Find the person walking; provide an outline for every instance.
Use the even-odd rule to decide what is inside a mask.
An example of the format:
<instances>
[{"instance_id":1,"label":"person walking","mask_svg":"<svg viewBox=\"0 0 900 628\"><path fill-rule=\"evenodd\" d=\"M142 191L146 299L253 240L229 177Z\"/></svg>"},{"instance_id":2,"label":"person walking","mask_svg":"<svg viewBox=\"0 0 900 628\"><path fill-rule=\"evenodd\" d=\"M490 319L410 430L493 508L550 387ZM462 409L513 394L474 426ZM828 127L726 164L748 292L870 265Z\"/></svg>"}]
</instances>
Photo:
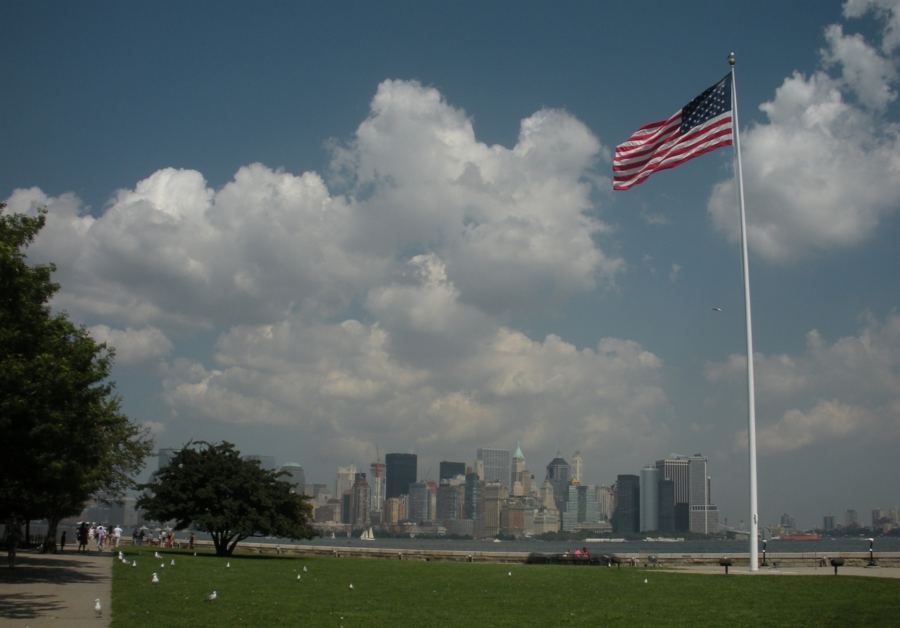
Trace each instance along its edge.
<instances>
[{"instance_id":1,"label":"person walking","mask_svg":"<svg viewBox=\"0 0 900 628\"><path fill-rule=\"evenodd\" d=\"M14 512L10 517L6 524L6 546L8 554L8 565L10 569L14 568L18 545L21 541L22 535L18 520Z\"/></svg>"},{"instance_id":2,"label":"person walking","mask_svg":"<svg viewBox=\"0 0 900 628\"><path fill-rule=\"evenodd\" d=\"M195 535L193 531L190 534L189 545L189 549L194 549Z\"/></svg>"},{"instance_id":3,"label":"person walking","mask_svg":"<svg viewBox=\"0 0 900 628\"><path fill-rule=\"evenodd\" d=\"M88 540L88 528L86 522L82 522L76 533L78 545L77 553L86 552Z\"/></svg>"},{"instance_id":4,"label":"person walking","mask_svg":"<svg viewBox=\"0 0 900 628\"><path fill-rule=\"evenodd\" d=\"M118 549L120 539L122 535L122 531L121 527L117 524L113 531L113 535L114 547Z\"/></svg>"},{"instance_id":5,"label":"person walking","mask_svg":"<svg viewBox=\"0 0 900 628\"><path fill-rule=\"evenodd\" d=\"M138 540L138 546L142 546L145 536L145 530L142 528L139 533L137 538Z\"/></svg>"},{"instance_id":6,"label":"person walking","mask_svg":"<svg viewBox=\"0 0 900 628\"><path fill-rule=\"evenodd\" d=\"M64 530L61 535L60 544L60 553L63 553L64 551L67 540L67 531Z\"/></svg>"},{"instance_id":7,"label":"person walking","mask_svg":"<svg viewBox=\"0 0 900 628\"><path fill-rule=\"evenodd\" d=\"M103 545L104 539L106 535L106 531L102 525L98 525L96 532L96 544L98 552L103 550Z\"/></svg>"}]
</instances>

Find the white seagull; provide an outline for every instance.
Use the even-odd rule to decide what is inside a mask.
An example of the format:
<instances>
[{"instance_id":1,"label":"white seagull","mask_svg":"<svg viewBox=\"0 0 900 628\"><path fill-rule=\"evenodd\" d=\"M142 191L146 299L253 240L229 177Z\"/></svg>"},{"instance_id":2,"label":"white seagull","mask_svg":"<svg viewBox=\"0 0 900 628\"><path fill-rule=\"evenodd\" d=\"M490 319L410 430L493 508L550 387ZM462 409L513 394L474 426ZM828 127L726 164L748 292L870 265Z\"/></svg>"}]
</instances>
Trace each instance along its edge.
<instances>
[{"instance_id":1,"label":"white seagull","mask_svg":"<svg viewBox=\"0 0 900 628\"><path fill-rule=\"evenodd\" d=\"M217 594L215 590L212 593L206 597L204 601L207 602L212 602L217 599Z\"/></svg>"},{"instance_id":2,"label":"white seagull","mask_svg":"<svg viewBox=\"0 0 900 628\"><path fill-rule=\"evenodd\" d=\"M512 575L511 572L508 572L508 576L511 576Z\"/></svg>"},{"instance_id":3,"label":"white seagull","mask_svg":"<svg viewBox=\"0 0 900 628\"><path fill-rule=\"evenodd\" d=\"M308 570L306 566L303 567L303 572L306 573L308 572Z\"/></svg>"},{"instance_id":4,"label":"white seagull","mask_svg":"<svg viewBox=\"0 0 900 628\"><path fill-rule=\"evenodd\" d=\"M349 590L351 590L351 592L354 588L352 582L349 586Z\"/></svg>"},{"instance_id":5,"label":"white seagull","mask_svg":"<svg viewBox=\"0 0 900 628\"><path fill-rule=\"evenodd\" d=\"M226 564L226 568L230 568L230 561Z\"/></svg>"},{"instance_id":6,"label":"white seagull","mask_svg":"<svg viewBox=\"0 0 900 628\"><path fill-rule=\"evenodd\" d=\"M102 616L102 608L101 603L99 598L95 600L94 610L98 618Z\"/></svg>"},{"instance_id":7,"label":"white seagull","mask_svg":"<svg viewBox=\"0 0 900 628\"><path fill-rule=\"evenodd\" d=\"M151 584L159 584L159 579L156 572L152 574Z\"/></svg>"},{"instance_id":8,"label":"white seagull","mask_svg":"<svg viewBox=\"0 0 900 628\"><path fill-rule=\"evenodd\" d=\"M720 307L713 307L712 310L715 311L721 312L722 310L722 308Z\"/></svg>"},{"instance_id":9,"label":"white seagull","mask_svg":"<svg viewBox=\"0 0 900 628\"><path fill-rule=\"evenodd\" d=\"M161 563L160 567L162 570L165 566L165 564L163 563Z\"/></svg>"},{"instance_id":10,"label":"white seagull","mask_svg":"<svg viewBox=\"0 0 900 628\"><path fill-rule=\"evenodd\" d=\"M136 561L135 561L131 563L132 567L135 568L136 568L137 564L136 565Z\"/></svg>"},{"instance_id":11,"label":"white seagull","mask_svg":"<svg viewBox=\"0 0 900 628\"><path fill-rule=\"evenodd\" d=\"M176 560L172 559L170 564L171 566L175 566L175 561Z\"/></svg>"},{"instance_id":12,"label":"white seagull","mask_svg":"<svg viewBox=\"0 0 900 628\"><path fill-rule=\"evenodd\" d=\"M155 551L154 556L156 559L160 559L163 557L157 552L156 553Z\"/></svg>"},{"instance_id":13,"label":"white seagull","mask_svg":"<svg viewBox=\"0 0 900 628\"><path fill-rule=\"evenodd\" d=\"M296 579L298 580L296 581L300 581L301 579L301 574L298 574Z\"/></svg>"}]
</instances>

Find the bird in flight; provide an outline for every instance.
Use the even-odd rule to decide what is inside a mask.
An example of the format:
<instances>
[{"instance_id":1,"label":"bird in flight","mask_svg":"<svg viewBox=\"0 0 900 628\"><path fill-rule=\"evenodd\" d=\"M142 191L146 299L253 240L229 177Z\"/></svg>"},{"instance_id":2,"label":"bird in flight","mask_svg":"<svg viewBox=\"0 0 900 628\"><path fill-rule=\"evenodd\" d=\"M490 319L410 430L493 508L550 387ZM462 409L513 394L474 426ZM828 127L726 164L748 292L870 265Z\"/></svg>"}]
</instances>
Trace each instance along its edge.
<instances>
[{"instance_id":1,"label":"bird in flight","mask_svg":"<svg viewBox=\"0 0 900 628\"><path fill-rule=\"evenodd\" d=\"M713 307L712 310L715 311L721 312L722 310L722 308L720 307Z\"/></svg>"}]
</instances>

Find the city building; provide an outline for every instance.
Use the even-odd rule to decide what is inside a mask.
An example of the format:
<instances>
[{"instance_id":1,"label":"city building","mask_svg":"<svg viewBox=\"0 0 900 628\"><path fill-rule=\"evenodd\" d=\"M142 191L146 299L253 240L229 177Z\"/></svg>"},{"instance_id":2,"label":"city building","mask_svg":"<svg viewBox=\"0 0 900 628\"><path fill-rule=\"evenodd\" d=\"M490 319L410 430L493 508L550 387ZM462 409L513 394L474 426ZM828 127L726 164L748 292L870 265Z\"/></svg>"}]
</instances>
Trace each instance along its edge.
<instances>
[{"instance_id":1,"label":"city building","mask_svg":"<svg viewBox=\"0 0 900 628\"><path fill-rule=\"evenodd\" d=\"M465 510L465 479L460 480L460 476L453 477L455 478L443 480L437 488L436 495L436 511L435 520L444 521L455 519L463 519Z\"/></svg>"},{"instance_id":2,"label":"city building","mask_svg":"<svg viewBox=\"0 0 900 628\"><path fill-rule=\"evenodd\" d=\"M527 473L525 460L519 443L517 443L517 448L513 456L510 481L511 493L512 496L520 497L530 493L530 474Z\"/></svg>"},{"instance_id":3,"label":"city building","mask_svg":"<svg viewBox=\"0 0 900 628\"><path fill-rule=\"evenodd\" d=\"M640 532L640 477L632 474L617 475L616 490L616 509L613 521L614 532L625 534L632 534Z\"/></svg>"},{"instance_id":4,"label":"city building","mask_svg":"<svg viewBox=\"0 0 900 628\"><path fill-rule=\"evenodd\" d=\"M583 484L583 461L579 451L575 451L572 460L570 467L571 467L571 475L572 479L576 480L579 484Z\"/></svg>"},{"instance_id":5,"label":"city building","mask_svg":"<svg viewBox=\"0 0 900 628\"><path fill-rule=\"evenodd\" d=\"M339 497L352 488L357 471L356 467L352 463L346 467L338 467L335 482L335 496Z\"/></svg>"},{"instance_id":6,"label":"city building","mask_svg":"<svg viewBox=\"0 0 900 628\"><path fill-rule=\"evenodd\" d=\"M385 481L386 475L386 464L380 461L380 455L376 461L370 464L370 474L371 480L370 484L371 506L371 511L382 511L384 502L386 485Z\"/></svg>"},{"instance_id":7,"label":"city building","mask_svg":"<svg viewBox=\"0 0 900 628\"><path fill-rule=\"evenodd\" d=\"M504 449L490 448L477 448L477 460L483 463L483 474L482 479L486 482L499 482L508 488L510 481L511 473L510 452Z\"/></svg>"},{"instance_id":8,"label":"city building","mask_svg":"<svg viewBox=\"0 0 900 628\"><path fill-rule=\"evenodd\" d=\"M594 525L600 521L599 507L596 500L596 485L581 485L573 478L568 488L566 510L562 514L562 530L568 532L575 531L579 524L589 523Z\"/></svg>"},{"instance_id":9,"label":"city building","mask_svg":"<svg viewBox=\"0 0 900 628\"><path fill-rule=\"evenodd\" d=\"M533 534L537 536L549 532L558 532L560 528L560 521L556 509L550 510L544 508L539 508L533 518Z\"/></svg>"},{"instance_id":10,"label":"city building","mask_svg":"<svg viewBox=\"0 0 900 628\"><path fill-rule=\"evenodd\" d=\"M835 530L835 518L831 513L823 517L823 531L827 532L831 532Z\"/></svg>"},{"instance_id":11,"label":"city building","mask_svg":"<svg viewBox=\"0 0 900 628\"><path fill-rule=\"evenodd\" d=\"M493 482L488 481L484 483L483 494L483 528L482 535L486 537L495 537L500 533L501 527L501 511L504 501L508 495L508 489L506 483L497 481Z\"/></svg>"},{"instance_id":12,"label":"city building","mask_svg":"<svg viewBox=\"0 0 900 628\"><path fill-rule=\"evenodd\" d=\"M180 449L164 448L160 448L157 453L158 461L158 470L160 470L164 467L168 465L175 455L181 451Z\"/></svg>"},{"instance_id":13,"label":"city building","mask_svg":"<svg viewBox=\"0 0 900 628\"><path fill-rule=\"evenodd\" d=\"M556 457L546 466L546 477L553 489L555 508L559 513L564 512L568 494L568 488L571 478L571 469L569 463L564 460L561 456L561 452L558 451Z\"/></svg>"},{"instance_id":14,"label":"city building","mask_svg":"<svg viewBox=\"0 0 900 628\"><path fill-rule=\"evenodd\" d=\"M674 496L674 482L671 480L660 479L658 483L658 521L659 525L658 530L661 532L672 532L676 531L676 524Z\"/></svg>"},{"instance_id":15,"label":"city building","mask_svg":"<svg viewBox=\"0 0 900 628\"><path fill-rule=\"evenodd\" d=\"M409 493L409 486L417 481L417 454L390 453L385 456L386 470L386 487L385 498L395 498Z\"/></svg>"},{"instance_id":16,"label":"city building","mask_svg":"<svg viewBox=\"0 0 900 628\"><path fill-rule=\"evenodd\" d=\"M688 531L690 527L690 486L688 478L689 472L689 461L687 456L673 454L668 458L656 461L656 466L660 473L660 480L668 480L673 482L674 502L674 518L676 531Z\"/></svg>"},{"instance_id":17,"label":"city building","mask_svg":"<svg viewBox=\"0 0 900 628\"><path fill-rule=\"evenodd\" d=\"M845 513L845 527L859 527L858 514L856 510L847 510Z\"/></svg>"},{"instance_id":18,"label":"city building","mask_svg":"<svg viewBox=\"0 0 900 628\"><path fill-rule=\"evenodd\" d=\"M479 477L471 468L467 468L467 472L465 477L464 518L475 521L483 520L482 501L482 494L484 483Z\"/></svg>"},{"instance_id":19,"label":"city building","mask_svg":"<svg viewBox=\"0 0 900 628\"><path fill-rule=\"evenodd\" d=\"M301 494L305 489L305 475L303 467L299 463L289 462L278 468L278 472L284 474L278 479L288 482L294 487L294 491Z\"/></svg>"},{"instance_id":20,"label":"city building","mask_svg":"<svg viewBox=\"0 0 900 628\"><path fill-rule=\"evenodd\" d=\"M464 462L459 462L441 461L439 465L439 481L448 480L460 475L464 477L466 472L466 466Z\"/></svg>"},{"instance_id":21,"label":"city building","mask_svg":"<svg viewBox=\"0 0 900 628\"><path fill-rule=\"evenodd\" d=\"M354 528L365 527L370 526L370 488L367 482L366 473L356 473L354 483L351 491L349 524Z\"/></svg>"},{"instance_id":22,"label":"city building","mask_svg":"<svg viewBox=\"0 0 900 628\"><path fill-rule=\"evenodd\" d=\"M781 527L790 532L795 531L796 529L796 525L795 518L786 513L781 516L780 521Z\"/></svg>"},{"instance_id":23,"label":"city building","mask_svg":"<svg viewBox=\"0 0 900 628\"><path fill-rule=\"evenodd\" d=\"M427 482L414 482L409 485L409 505L408 520L418 523L431 520L430 503L431 494Z\"/></svg>"},{"instance_id":24,"label":"city building","mask_svg":"<svg viewBox=\"0 0 900 628\"><path fill-rule=\"evenodd\" d=\"M688 476L690 491L689 497L690 513L690 532L709 534L716 532L718 528L718 514L717 507L711 504L710 486L711 482L708 473L708 458L698 454L688 458Z\"/></svg>"},{"instance_id":25,"label":"city building","mask_svg":"<svg viewBox=\"0 0 900 628\"><path fill-rule=\"evenodd\" d=\"M382 523L388 525L395 525L407 519L405 507L406 499L396 498L386 498L384 504L382 518Z\"/></svg>"},{"instance_id":26,"label":"city building","mask_svg":"<svg viewBox=\"0 0 900 628\"><path fill-rule=\"evenodd\" d=\"M654 465L647 465L641 470L640 477L640 531L654 531L659 530L659 469Z\"/></svg>"},{"instance_id":27,"label":"city building","mask_svg":"<svg viewBox=\"0 0 900 628\"><path fill-rule=\"evenodd\" d=\"M596 499L598 506L601 521L610 521L613 514L613 505L614 497L612 488L608 486L604 485L602 486L598 486L596 490Z\"/></svg>"}]
</instances>

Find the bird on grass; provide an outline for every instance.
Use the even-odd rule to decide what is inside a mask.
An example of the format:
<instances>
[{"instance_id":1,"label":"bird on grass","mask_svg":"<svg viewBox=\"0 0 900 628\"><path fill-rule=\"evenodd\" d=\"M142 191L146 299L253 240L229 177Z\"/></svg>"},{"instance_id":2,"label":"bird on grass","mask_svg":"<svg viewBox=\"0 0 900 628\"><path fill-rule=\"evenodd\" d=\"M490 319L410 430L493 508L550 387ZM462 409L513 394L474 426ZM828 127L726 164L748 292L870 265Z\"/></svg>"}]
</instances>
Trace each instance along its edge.
<instances>
[{"instance_id":1,"label":"bird on grass","mask_svg":"<svg viewBox=\"0 0 900 628\"><path fill-rule=\"evenodd\" d=\"M164 569L165 565L164 563L161 563L160 568L163 569Z\"/></svg>"},{"instance_id":2,"label":"bird on grass","mask_svg":"<svg viewBox=\"0 0 900 628\"><path fill-rule=\"evenodd\" d=\"M296 581L300 581L301 580L301 576L302 575L298 574L296 579L298 580Z\"/></svg>"},{"instance_id":3,"label":"bird on grass","mask_svg":"<svg viewBox=\"0 0 900 628\"><path fill-rule=\"evenodd\" d=\"M175 566L175 561L176 560L172 559L170 564L171 566Z\"/></svg>"},{"instance_id":4,"label":"bird on grass","mask_svg":"<svg viewBox=\"0 0 900 628\"><path fill-rule=\"evenodd\" d=\"M160 559L162 558L161 554L158 553L160 552L154 552L154 556L156 559Z\"/></svg>"},{"instance_id":5,"label":"bird on grass","mask_svg":"<svg viewBox=\"0 0 900 628\"><path fill-rule=\"evenodd\" d=\"M160 581L157 575L157 573L153 573L152 575L151 584L153 584L155 585L160 583Z\"/></svg>"},{"instance_id":6,"label":"bird on grass","mask_svg":"<svg viewBox=\"0 0 900 628\"><path fill-rule=\"evenodd\" d=\"M303 572L306 573L308 572L308 570L306 566L303 567Z\"/></svg>"},{"instance_id":7,"label":"bird on grass","mask_svg":"<svg viewBox=\"0 0 900 628\"><path fill-rule=\"evenodd\" d=\"M644 583L648 583L648 580L646 579L644 579Z\"/></svg>"},{"instance_id":8,"label":"bird on grass","mask_svg":"<svg viewBox=\"0 0 900 628\"><path fill-rule=\"evenodd\" d=\"M131 566L134 568L136 568L137 564L135 560L134 562L131 563Z\"/></svg>"},{"instance_id":9,"label":"bird on grass","mask_svg":"<svg viewBox=\"0 0 900 628\"><path fill-rule=\"evenodd\" d=\"M351 590L351 592L354 588L352 582L349 586L349 590Z\"/></svg>"},{"instance_id":10,"label":"bird on grass","mask_svg":"<svg viewBox=\"0 0 900 628\"><path fill-rule=\"evenodd\" d=\"M511 576L512 574L510 573L512 572L508 572L508 576L512 577Z\"/></svg>"},{"instance_id":11,"label":"bird on grass","mask_svg":"<svg viewBox=\"0 0 900 628\"><path fill-rule=\"evenodd\" d=\"M215 592L214 590L211 594L206 597L204 601L207 602L212 602L216 600L217 596L216 590Z\"/></svg>"},{"instance_id":12,"label":"bird on grass","mask_svg":"<svg viewBox=\"0 0 900 628\"><path fill-rule=\"evenodd\" d=\"M102 608L101 603L99 598L95 600L94 610L97 617L102 617Z\"/></svg>"},{"instance_id":13,"label":"bird on grass","mask_svg":"<svg viewBox=\"0 0 900 628\"><path fill-rule=\"evenodd\" d=\"M230 568L230 561L226 564L226 568Z\"/></svg>"}]
</instances>

